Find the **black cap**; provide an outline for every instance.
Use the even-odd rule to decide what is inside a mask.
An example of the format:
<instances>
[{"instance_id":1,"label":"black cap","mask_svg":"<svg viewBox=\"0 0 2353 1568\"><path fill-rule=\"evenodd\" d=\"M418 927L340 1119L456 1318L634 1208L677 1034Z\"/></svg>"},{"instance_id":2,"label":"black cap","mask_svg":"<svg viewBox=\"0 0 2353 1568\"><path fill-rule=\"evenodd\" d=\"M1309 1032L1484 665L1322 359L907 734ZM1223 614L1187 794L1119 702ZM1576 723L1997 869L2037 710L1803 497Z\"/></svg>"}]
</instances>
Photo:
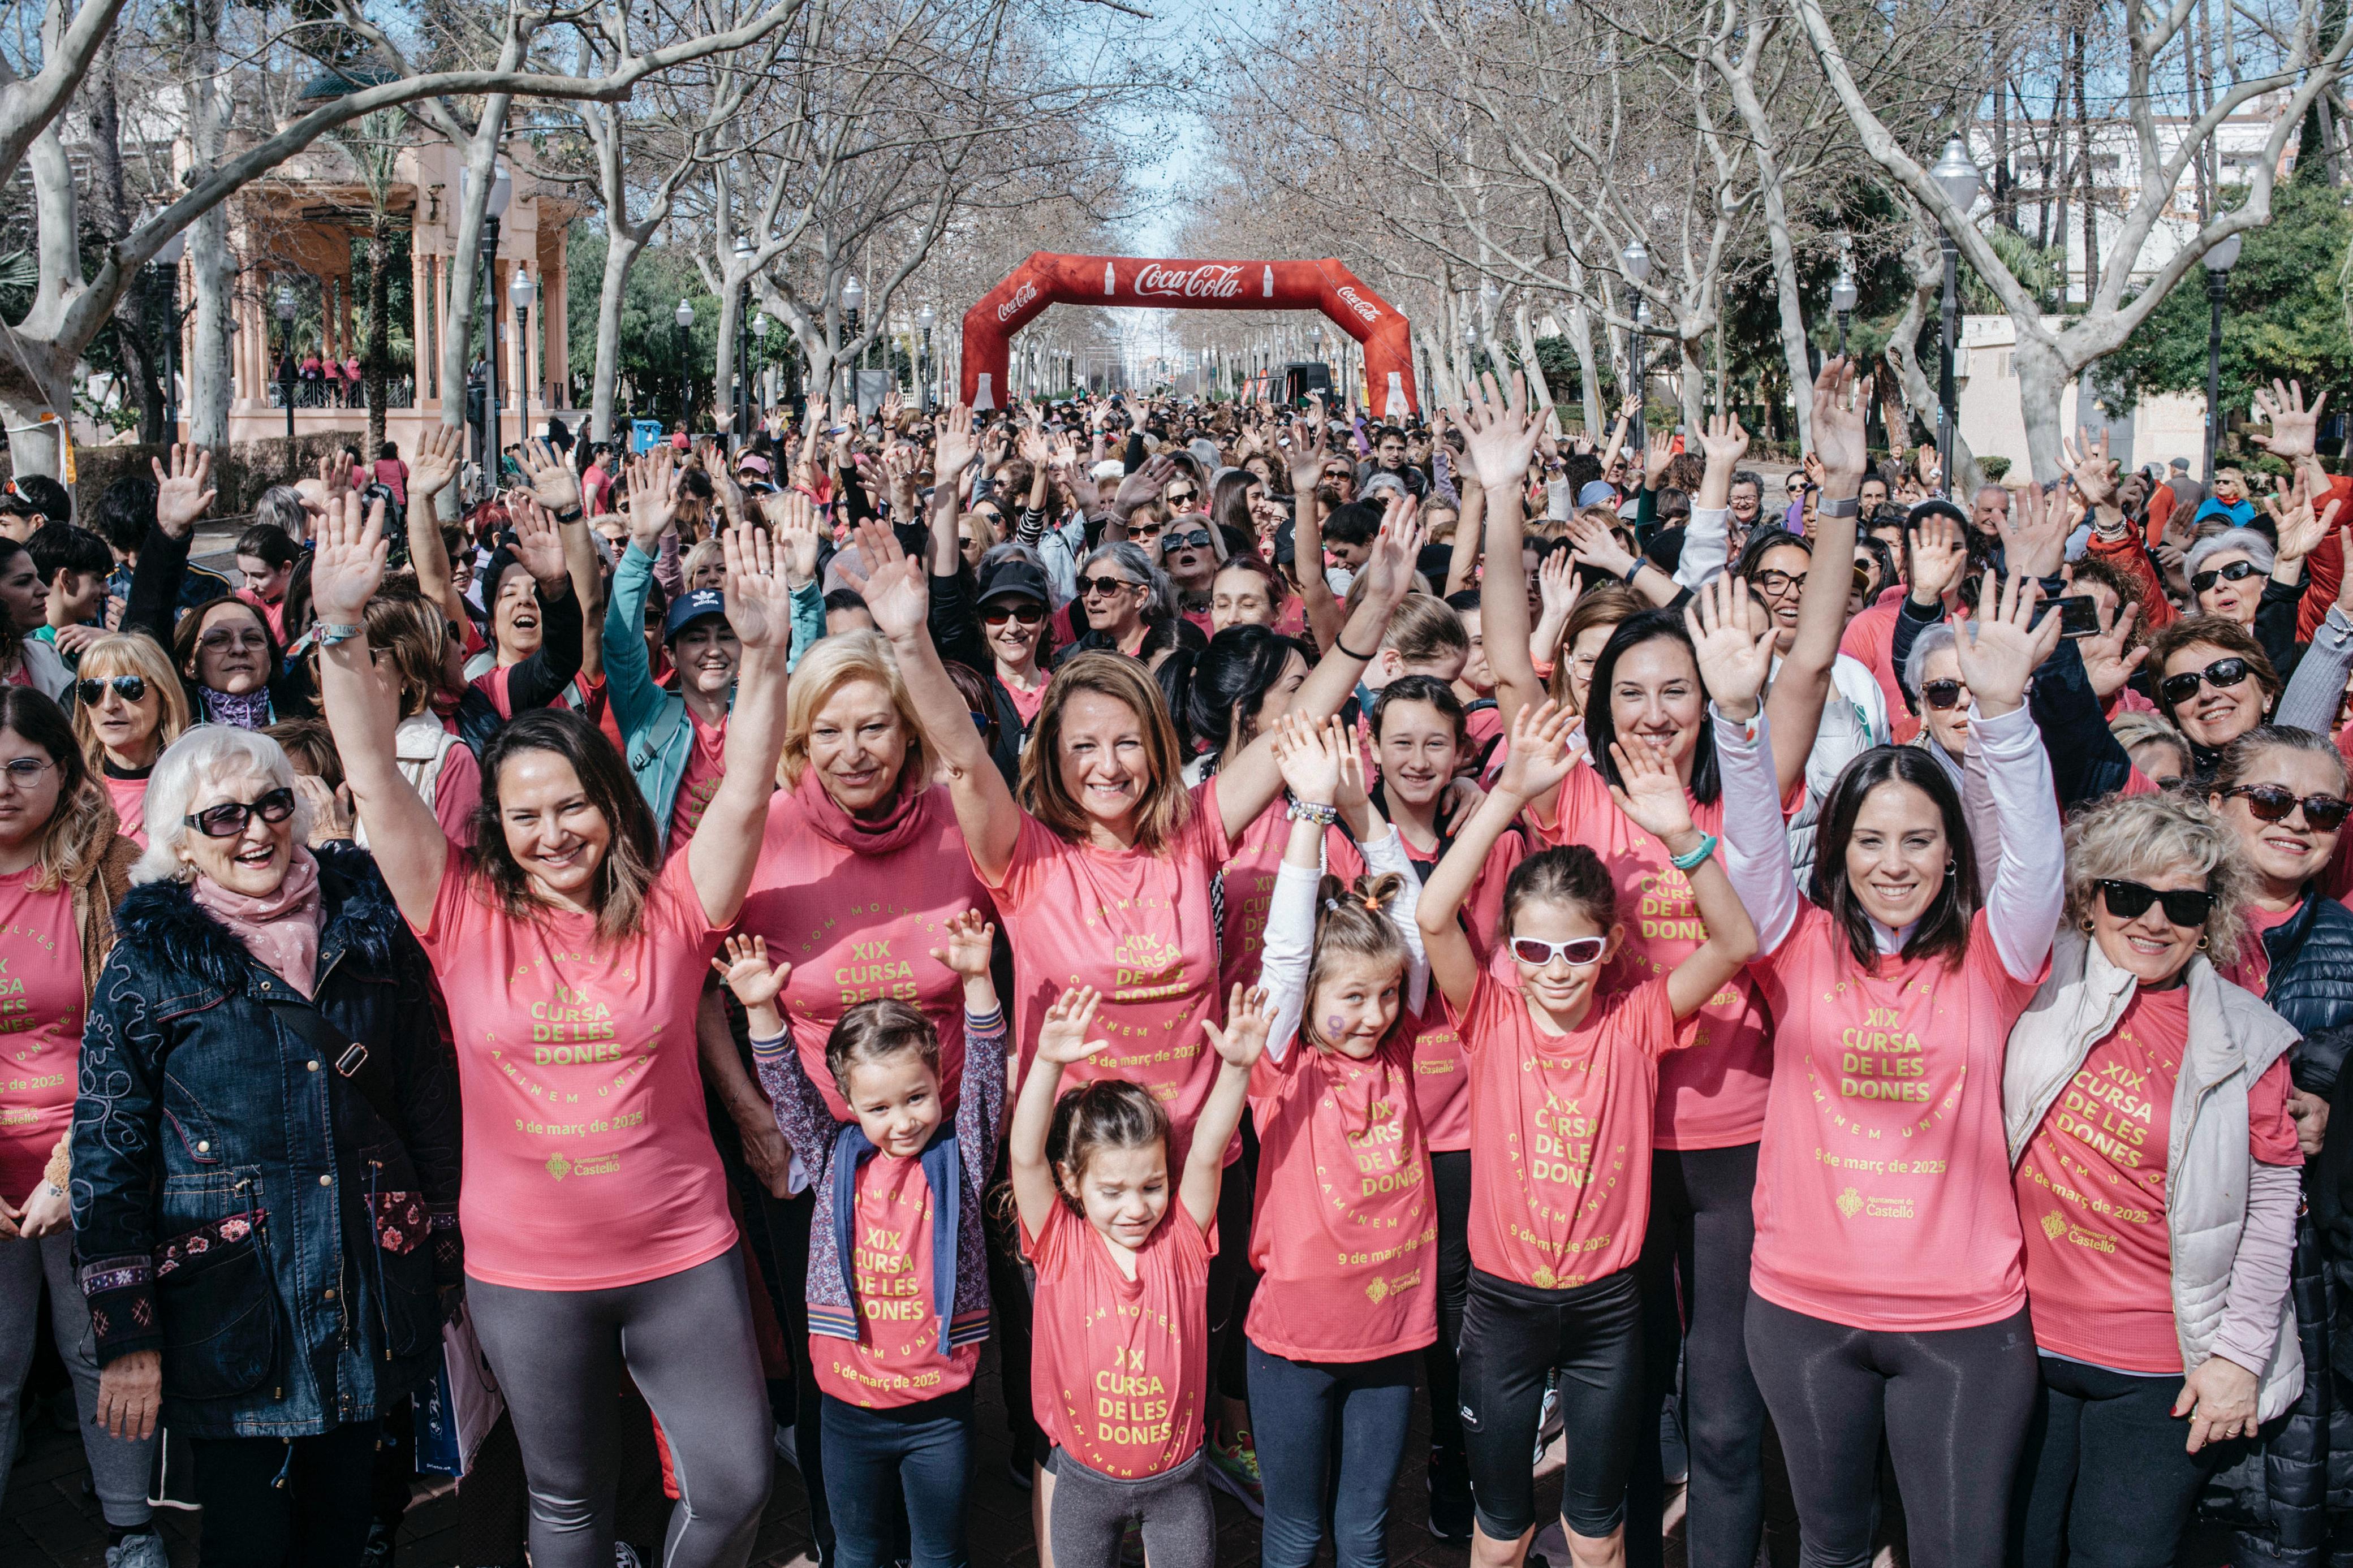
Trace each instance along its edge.
<instances>
[{"instance_id":1,"label":"black cap","mask_svg":"<svg viewBox=\"0 0 2353 1568\"><path fill-rule=\"evenodd\" d=\"M997 563L982 586L976 603L983 605L998 598L1027 598L1050 608L1052 603L1046 576L1039 568L1023 560L1014 559Z\"/></svg>"},{"instance_id":2,"label":"black cap","mask_svg":"<svg viewBox=\"0 0 2353 1568\"><path fill-rule=\"evenodd\" d=\"M1274 535L1273 554L1277 565L1294 565L1296 559L1295 538L1295 524L1287 521L1278 526Z\"/></svg>"}]
</instances>

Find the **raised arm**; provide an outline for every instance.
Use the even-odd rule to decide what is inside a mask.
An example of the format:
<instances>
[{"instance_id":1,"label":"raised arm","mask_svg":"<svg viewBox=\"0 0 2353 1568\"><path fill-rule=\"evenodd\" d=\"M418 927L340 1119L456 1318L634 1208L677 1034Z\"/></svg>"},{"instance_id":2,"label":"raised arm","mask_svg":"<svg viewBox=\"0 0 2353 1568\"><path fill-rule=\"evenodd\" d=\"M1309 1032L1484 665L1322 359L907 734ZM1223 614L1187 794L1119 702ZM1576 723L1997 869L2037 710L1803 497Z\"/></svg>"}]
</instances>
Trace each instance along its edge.
<instances>
[{"instance_id":1,"label":"raised arm","mask_svg":"<svg viewBox=\"0 0 2353 1568\"><path fill-rule=\"evenodd\" d=\"M1220 1059L1218 1075L1198 1117L1181 1175L1178 1195L1189 1218L1206 1233L1216 1217L1227 1151L1233 1142L1245 1110L1251 1070L1263 1051L1272 1014L1263 989L1245 990L1239 983L1231 988L1223 1028L1204 1017L1201 1032Z\"/></svg>"},{"instance_id":2,"label":"raised arm","mask_svg":"<svg viewBox=\"0 0 2353 1568\"><path fill-rule=\"evenodd\" d=\"M1774 952L1794 926L1799 901L1779 799L1783 796L1771 766L1774 746L1767 715L1759 697L1770 664L1776 634L1771 618L1743 584L1721 575L1705 584L1684 612L1704 685L1712 696L1724 814L1723 847L1726 875L1753 923L1759 952Z\"/></svg>"},{"instance_id":3,"label":"raised arm","mask_svg":"<svg viewBox=\"0 0 2353 1568\"><path fill-rule=\"evenodd\" d=\"M1978 615L1956 631L1961 678L1971 690L1970 742L1982 755L2002 830L2000 867L1985 899L1988 925L2006 970L2016 980L2032 982L2041 974L2063 904L2064 887L2052 870L2063 862L2062 826L2051 765L2024 699L2029 679L2060 641L2060 616L2051 614L2036 627L2032 617L2041 592L2030 577L2014 576L2005 595L1989 571L1983 579Z\"/></svg>"},{"instance_id":4,"label":"raised arm","mask_svg":"<svg viewBox=\"0 0 2353 1568\"><path fill-rule=\"evenodd\" d=\"M531 487L533 499L554 521L560 541L565 569L577 609L580 646L575 669L592 683L603 678L602 650L606 587L590 528L585 515L576 472L543 441L535 438L522 445L519 459ZM555 617L549 617L551 634Z\"/></svg>"},{"instance_id":5,"label":"raised arm","mask_svg":"<svg viewBox=\"0 0 2353 1568\"><path fill-rule=\"evenodd\" d=\"M1041 1236L1060 1197L1058 1178L1048 1158L1047 1144L1065 1067L1109 1047L1107 1040L1087 1038L1102 998L1091 986L1066 989L1044 1015L1033 1062L1018 1090L1009 1127L1007 1146L1009 1178L1021 1226L1032 1237Z\"/></svg>"},{"instance_id":6,"label":"raised arm","mask_svg":"<svg viewBox=\"0 0 2353 1568\"><path fill-rule=\"evenodd\" d=\"M1547 694L1529 658L1530 627L1522 565L1524 535L1523 479L1541 428L1527 403L1524 376L1514 374L1507 401L1491 374L1468 389L1459 421L1466 435L1465 464L1479 474L1485 511L1484 554L1488 565L1481 587L1482 628L1502 720L1508 728L1523 710L1542 703Z\"/></svg>"},{"instance_id":7,"label":"raised arm","mask_svg":"<svg viewBox=\"0 0 2353 1568\"><path fill-rule=\"evenodd\" d=\"M2308 729L2318 734L2332 734L2348 675L2353 673L2353 571L2346 572L2336 602L2316 628L2276 707L2272 722ZM2339 530L2340 547L2348 563L2353 563L2353 529Z\"/></svg>"},{"instance_id":8,"label":"raised arm","mask_svg":"<svg viewBox=\"0 0 2353 1568\"><path fill-rule=\"evenodd\" d=\"M1505 762L1495 785L1463 825L1421 891L1414 916L1428 960L1431 978L1451 1005L1459 1010L1468 1004L1479 974L1479 957L1457 916L1485 864L1493 846L1532 799L1550 798L1581 754L1581 742L1574 749L1565 740L1575 717L1546 700L1522 709L1513 721Z\"/></svg>"},{"instance_id":9,"label":"raised arm","mask_svg":"<svg viewBox=\"0 0 2353 1568\"><path fill-rule=\"evenodd\" d=\"M1783 795L1803 777L1831 691L1831 673L1843 629L1858 521L1858 500L1866 457L1864 421L1870 396L1870 378L1856 382L1851 359L1827 361L1813 388L1812 438L1823 469L1822 494L1813 528L1810 567L1800 595L1797 630L1789 651L1773 677L1768 696L1776 784ZM1728 497L1730 476L1748 441L1736 421L1717 419L1707 431L1708 468L1701 500L1718 506Z\"/></svg>"},{"instance_id":10,"label":"raised arm","mask_svg":"<svg viewBox=\"0 0 2353 1568\"><path fill-rule=\"evenodd\" d=\"M928 570L932 577L956 576L961 563L957 536L959 479L977 458L977 445L973 434L973 410L960 402L944 410L936 430Z\"/></svg>"},{"instance_id":11,"label":"raised arm","mask_svg":"<svg viewBox=\"0 0 2353 1568\"><path fill-rule=\"evenodd\" d=\"M372 658L365 632L365 607L382 583L388 550L382 535L384 507L379 500L363 521L357 497L347 491L329 502L321 518L311 575L314 613L321 630L322 704L374 857L405 919L420 929L429 922L450 847L439 821L396 766L395 733L398 721L398 693L386 670L379 670Z\"/></svg>"},{"instance_id":12,"label":"raised arm","mask_svg":"<svg viewBox=\"0 0 2353 1568\"><path fill-rule=\"evenodd\" d=\"M1754 924L1715 855L1715 842L1694 825L1686 791L1676 770L1663 752L1635 737L1612 743L1612 756L1622 783L1610 788L1620 812L1655 838L1678 863L1697 853L1703 858L1686 873L1707 940L1678 963L1669 975L1669 1004L1678 1020L1694 1015L1756 954L1757 940Z\"/></svg>"},{"instance_id":13,"label":"raised arm","mask_svg":"<svg viewBox=\"0 0 2353 1568\"><path fill-rule=\"evenodd\" d=\"M1321 396L1311 396L1307 420L1293 420L1288 461L1294 507L1294 571L1300 582L1303 616L1318 647L1330 650L1340 635L1344 612L1324 573L1321 504L1317 494L1329 442Z\"/></svg>"},{"instance_id":14,"label":"raised arm","mask_svg":"<svg viewBox=\"0 0 2353 1568\"><path fill-rule=\"evenodd\" d=\"M712 925L732 924L744 897L758 853L784 734L784 696L791 634L791 594L769 533L740 523L723 535L726 617L741 641L743 655L726 730L721 782L688 848L691 875Z\"/></svg>"},{"instance_id":15,"label":"raised arm","mask_svg":"<svg viewBox=\"0 0 2353 1568\"><path fill-rule=\"evenodd\" d=\"M174 444L169 469L154 458L150 462L157 485L155 524L143 543L125 603L120 629L147 631L168 651L174 645L180 595L193 530L216 495L210 483L211 458L209 451Z\"/></svg>"},{"instance_id":16,"label":"raised arm","mask_svg":"<svg viewBox=\"0 0 2353 1568\"><path fill-rule=\"evenodd\" d=\"M409 501L408 552L422 595L437 606L445 622L462 630L468 623L468 609L454 584L451 563L433 500L455 478L461 460L464 429L435 423L427 426L412 452L406 486Z\"/></svg>"}]
</instances>

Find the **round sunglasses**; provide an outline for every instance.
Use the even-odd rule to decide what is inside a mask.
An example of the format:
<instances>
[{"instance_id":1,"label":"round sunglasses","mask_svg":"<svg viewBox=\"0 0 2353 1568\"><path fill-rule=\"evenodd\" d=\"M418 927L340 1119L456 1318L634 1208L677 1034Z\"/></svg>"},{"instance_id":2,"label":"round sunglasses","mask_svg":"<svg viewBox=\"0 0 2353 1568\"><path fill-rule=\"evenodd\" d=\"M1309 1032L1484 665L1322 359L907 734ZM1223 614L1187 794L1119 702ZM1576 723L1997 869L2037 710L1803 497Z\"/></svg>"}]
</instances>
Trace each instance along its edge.
<instances>
[{"instance_id":1,"label":"round sunglasses","mask_svg":"<svg viewBox=\"0 0 2353 1568\"><path fill-rule=\"evenodd\" d=\"M78 697L82 705L94 707L100 703L110 689L129 703L142 701L148 689L146 680L139 675L121 675L111 678L80 679L75 688Z\"/></svg>"}]
</instances>

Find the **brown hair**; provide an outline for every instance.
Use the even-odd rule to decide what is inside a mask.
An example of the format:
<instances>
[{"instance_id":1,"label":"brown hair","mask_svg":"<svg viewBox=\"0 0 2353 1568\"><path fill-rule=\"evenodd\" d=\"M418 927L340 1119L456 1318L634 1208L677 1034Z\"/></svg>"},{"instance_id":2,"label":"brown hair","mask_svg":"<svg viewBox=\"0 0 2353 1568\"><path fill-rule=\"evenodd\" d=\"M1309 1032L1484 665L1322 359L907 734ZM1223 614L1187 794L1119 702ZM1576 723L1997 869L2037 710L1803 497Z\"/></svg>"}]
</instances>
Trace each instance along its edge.
<instances>
[{"instance_id":1,"label":"brown hair","mask_svg":"<svg viewBox=\"0 0 2353 1568\"><path fill-rule=\"evenodd\" d=\"M1550 847L1529 857L1514 868L1507 881L1495 942L1506 942L1520 909L1532 902L1557 902L1576 908L1606 932L1617 921L1616 889L1607 868L1592 848L1579 844Z\"/></svg>"},{"instance_id":2,"label":"brown hair","mask_svg":"<svg viewBox=\"0 0 2353 1568\"><path fill-rule=\"evenodd\" d=\"M1401 977L1410 955L1397 922L1387 910L1404 885L1405 878L1394 873L1356 879L1352 885L1327 872L1320 880L1311 958L1303 990L1305 1001L1299 1026L1300 1037L1319 1049L1331 1049L1333 1043L1323 1037L1314 1022L1315 998L1328 962L1337 960L1393 964ZM1401 1006L1398 1022L1405 1016Z\"/></svg>"},{"instance_id":3,"label":"brown hair","mask_svg":"<svg viewBox=\"0 0 2353 1568\"><path fill-rule=\"evenodd\" d=\"M2260 642L2237 621L2215 615L2200 614L2182 616L2161 629L2149 639L2147 665L2158 691L2158 710L2177 726L2172 705L2164 699L2161 689L2171 657L2188 647L2203 644L2246 661L2251 674L2264 690L2266 713L2281 693L2282 682Z\"/></svg>"},{"instance_id":4,"label":"brown hair","mask_svg":"<svg viewBox=\"0 0 2353 1568\"><path fill-rule=\"evenodd\" d=\"M1471 646L1460 616L1442 599L1428 594L1415 593L1407 595L1390 618L1379 643L1382 648L1394 650L1404 664L1428 664L1455 654L1467 659ZM1352 598L1362 598L1356 586L1368 580L1362 573L1352 585Z\"/></svg>"},{"instance_id":5,"label":"brown hair","mask_svg":"<svg viewBox=\"0 0 2353 1568\"><path fill-rule=\"evenodd\" d=\"M481 795L473 818L475 863L487 880L492 901L510 920L533 920L545 911L507 845L500 795L504 763L518 752L539 752L559 756L573 767L587 800L605 817L611 837L596 870L589 901L596 907L597 938L610 943L640 933L661 862L659 834L649 805L619 753L595 723L573 709L542 708L518 715L495 735L481 759Z\"/></svg>"},{"instance_id":6,"label":"brown hair","mask_svg":"<svg viewBox=\"0 0 2353 1568\"><path fill-rule=\"evenodd\" d=\"M1168 1150L1173 1128L1167 1110L1145 1087L1121 1079L1104 1078L1064 1091L1058 1099L1046 1142L1045 1155L1055 1175L1058 1195L1073 1213L1084 1214L1077 1190L1094 1154L1103 1149L1147 1148L1155 1143Z\"/></svg>"},{"instance_id":7,"label":"brown hair","mask_svg":"<svg viewBox=\"0 0 2353 1568\"><path fill-rule=\"evenodd\" d=\"M233 605L251 616L260 630L268 648L265 684L284 664L284 651L262 610L247 601L231 595L218 596L201 604L182 615L174 632L173 655L175 667L191 682L196 681L196 655L204 624L212 610L224 605Z\"/></svg>"},{"instance_id":8,"label":"brown hair","mask_svg":"<svg viewBox=\"0 0 2353 1568\"><path fill-rule=\"evenodd\" d=\"M444 657L447 625L439 607L428 605L419 593L405 585L389 585L370 599L364 610L367 643L399 684L399 717L405 719L426 712L447 682Z\"/></svg>"},{"instance_id":9,"label":"brown hair","mask_svg":"<svg viewBox=\"0 0 2353 1568\"><path fill-rule=\"evenodd\" d=\"M1578 710L1572 700L1569 675L1570 655L1579 637L1593 627L1604 626L1614 627L1649 607L1636 591L1620 584L1604 584L1585 589L1573 607L1557 647L1551 650L1555 667L1547 683L1550 695L1562 707L1573 712Z\"/></svg>"},{"instance_id":10,"label":"brown hair","mask_svg":"<svg viewBox=\"0 0 2353 1568\"><path fill-rule=\"evenodd\" d=\"M260 732L279 743L297 773L306 773L319 778L332 789L340 786L346 781L328 722L317 717L284 721L263 728Z\"/></svg>"},{"instance_id":11,"label":"brown hair","mask_svg":"<svg viewBox=\"0 0 2353 1568\"><path fill-rule=\"evenodd\" d=\"M912 1050L935 1077L940 1073L942 1056L937 1032L923 1012L905 1002L887 997L858 1004L846 1010L830 1033L825 1049L826 1064L845 1103L850 1100L849 1077L855 1068L878 1062Z\"/></svg>"},{"instance_id":12,"label":"brown hair","mask_svg":"<svg viewBox=\"0 0 2353 1568\"><path fill-rule=\"evenodd\" d=\"M57 805L40 834L32 881L33 890L48 891L66 884L79 884L105 856L116 835L115 817L106 793L88 766L66 713L54 700L32 687L0 685L0 729L10 730L48 754L59 775Z\"/></svg>"},{"instance_id":13,"label":"brown hair","mask_svg":"<svg viewBox=\"0 0 2353 1568\"><path fill-rule=\"evenodd\" d=\"M1094 651L1077 654L1058 667L1044 697L1020 759L1018 796L1021 805L1069 843L1082 843L1089 834L1089 818L1062 784L1059 745L1063 712L1073 692L1092 692L1125 704L1135 715L1143 733L1148 778L1135 806L1135 846L1157 857L1188 819L1191 802L1182 780L1182 758L1176 731L1159 689L1139 662L1116 654Z\"/></svg>"}]
</instances>

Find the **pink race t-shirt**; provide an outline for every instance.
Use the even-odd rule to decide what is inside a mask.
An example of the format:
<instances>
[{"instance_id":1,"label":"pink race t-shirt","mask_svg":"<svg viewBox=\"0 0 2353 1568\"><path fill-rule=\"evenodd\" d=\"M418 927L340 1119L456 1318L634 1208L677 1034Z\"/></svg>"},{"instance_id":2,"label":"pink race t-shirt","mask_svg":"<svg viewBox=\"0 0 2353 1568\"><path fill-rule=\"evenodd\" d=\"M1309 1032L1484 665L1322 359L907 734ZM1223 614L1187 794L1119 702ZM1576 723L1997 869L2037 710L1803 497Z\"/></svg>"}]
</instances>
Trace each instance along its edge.
<instances>
[{"instance_id":1,"label":"pink race t-shirt","mask_svg":"<svg viewBox=\"0 0 2353 1568\"><path fill-rule=\"evenodd\" d=\"M2040 1124L2019 1160L2013 1184L2024 1242L2025 1281L2038 1347L2057 1355L2132 1373L2179 1375L2184 1371L2171 1291L2171 1242L2166 1196L2172 1109L2189 1033L2188 987L2137 991L2109 1037L2094 1045ZM2276 1059L2247 1091L2252 1158L2271 1165L2302 1165L2295 1123L2287 1112L2288 1070L2285 1057Z\"/></svg>"},{"instance_id":2,"label":"pink race t-shirt","mask_svg":"<svg viewBox=\"0 0 2353 1568\"><path fill-rule=\"evenodd\" d=\"M40 1179L56 1144L70 1125L78 1089L78 1064L86 1006L79 942L69 885L39 891L32 887L38 867L0 877L0 1197L19 1205Z\"/></svg>"},{"instance_id":3,"label":"pink race t-shirt","mask_svg":"<svg viewBox=\"0 0 2353 1568\"><path fill-rule=\"evenodd\" d=\"M1624 939L1603 983L1620 989L1667 974L1708 940L1686 875L1674 868L1665 847L1619 811L1598 769L1581 764L1572 769L1559 790L1556 821L1549 831L1535 826L1538 837L1547 845L1584 845L1599 855L1613 881ZM1743 973L1727 982L1704 1006L1680 1024L1682 1048L1661 1064L1654 1141L1658 1148L1700 1150L1736 1146L1758 1141L1764 1128L1772 1067L1768 1020L1750 974ZM1722 805L1691 801L1693 822L1703 833L1722 834Z\"/></svg>"},{"instance_id":4,"label":"pink race t-shirt","mask_svg":"<svg viewBox=\"0 0 2353 1568\"><path fill-rule=\"evenodd\" d=\"M723 1173L711 1138L698 1061L694 1019L702 982L719 941L690 879L688 857L672 857L649 889L641 934L611 944L599 940L593 916L547 910L522 921L504 915L470 857L450 853L428 923L417 931L447 1000L462 1096L465 1159L459 1210L468 1273L491 1284L533 1289L590 1289L633 1284L679 1272L724 1253L735 1239Z\"/></svg>"},{"instance_id":5,"label":"pink race t-shirt","mask_svg":"<svg viewBox=\"0 0 2353 1568\"><path fill-rule=\"evenodd\" d=\"M1871 973L1857 966L1842 929L1818 907L1805 902L1782 945L1749 966L1777 1022L1771 1096L1759 1159L1751 1287L1785 1309L1855 1328L1896 1333L1981 1326L2014 1314L2025 1301L2017 1205L2010 1193L2000 1098L2002 1065L2010 1032L2033 994L2037 980L2017 981L2004 970L1982 910L1974 919L1961 964L1883 956Z\"/></svg>"},{"instance_id":6,"label":"pink race t-shirt","mask_svg":"<svg viewBox=\"0 0 2353 1568\"><path fill-rule=\"evenodd\" d=\"M1459 1033L1450 1010L1433 1000L1420 1013L1414 1040L1414 1093L1431 1152L1466 1151L1472 1146L1468 1069ZM1526 855L1525 843L1518 831L1508 831L1497 837L1458 911L1476 960L1483 966L1490 958L1510 875ZM1426 859L1409 847L1409 856L1425 887L1435 871L1439 858Z\"/></svg>"},{"instance_id":7,"label":"pink race t-shirt","mask_svg":"<svg viewBox=\"0 0 2353 1568\"><path fill-rule=\"evenodd\" d=\"M1144 1085L1167 1108L1176 1131L1171 1168L1181 1162L1219 1065L1200 1025L1224 1018L1209 883L1232 855L1217 803L1218 777L1193 789L1187 818L1158 855L1070 843L1025 810L1008 867L996 892L1015 959L1014 1015L1024 1073L1033 1058L1045 1013L1069 985L1092 985L1103 995L1092 1029L1111 1048L1065 1068L1065 1085L1116 1077Z\"/></svg>"},{"instance_id":8,"label":"pink race t-shirt","mask_svg":"<svg viewBox=\"0 0 2353 1568\"><path fill-rule=\"evenodd\" d=\"M712 727L690 713L692 739L687 761L674 795L664 849L665 855L675 856L690 843L710 802L717 794L723 773L726 722Z\"/></svg>"},{"instance_id":9,"label":"pink race t-shirt","mask_svg":"<svg viewBox=\"0 0 2353 1568\"><path fill-rule=\"evenodd\" d=\"M965 1049L963 981L929 952L944 944L947 921L969 910L991 910L993 901L972 868L946 785L934 785L916 796L913 820L899 847L878 852L852 849L825 833L795 790L773 795L759 856L735 931L765 939L771 963L788 960L795 965L776 1003L789 1021L799 1062L836 1121L854 1120L825 1064L825 1045L844 1012L858 1003L886 997L909 1002L923 1011L941 1038L943 1091L951 1111L956 1100Z\"/></svg>"},{"instance_id":10,"label":"pink race t-shirt","mask_svg":"<svg viewBox=\"0 0 2353 1568\"><path fill-rule=\"evenodd\" d=\"M2220 970L2224 978L2259 998L2265 996L2270 965L2270 954L2263 939L2268 931L2295 919L2302 907L2299 903L2279 911L2267 910L2250 901L2246 907L2243 943L2235 961Z\"/></svg>"},{"instance_id":11,"label":"pink race t-shirt","mask_svg":"<svg viewBox=\"0 0 2353 1568\"><path fill-rule=\"evenodd\" d=\"M1162 1474L1188 1460L1201 1445L1207 1386L1207 1279L1216 1240L1198 1226L1173 1194L1168 1211L1134 1258L1135 1276L1131 1279L1112 1258L1109 1244L1085 1219L1057 1200L1040 1234L1023 1229L1023 1249L1036 1269L1030 1394L1036 1419L1052 1445L1098 1472L1124 1480Z\"/></svg>"},{"instance_id":12,"label":"pink race t-shirt","mask_svg":"<svg viewBox=\"0 0 2353 1568\"><path fill-rule=\"evenodd\" d=\"M1427 1150L1413 1092L1411 1050L1416 1020L1409 1015L1379 1052L1362 1061L1294 1038L1282 1061L1264 1054L1251 1070L1250 1106L1261 1145L1249 1258L1261 1276L1244 1326L1251 1343L1274 1355L1303 1362L1363 1362L1422 1348L1436 1340L1436 1215Z\"/></svg>"},{"instance_id":13,"label":"pink race t-shirt","mask_svg":"<svg viewBox=\"0 0 2353 1568\"><path fill-rule=\"evenodd\" d=\"M1567 1036L1539 1029L1504 958L1484 967L1457 1020L1470 1068L1473 1158L1469 1242L1472 1264L1492 1276L1544 1289L1572 1289L1630 1268L1640 1257L1648 1219L1653 1109L1660 1056L1676 1047L1678 1034L1664 978L1597 994L1583 1022Z\"/></svg>"},{"instance_id":14,"label":"pink race t-shirt","mask_svg":"<svg viewBox=\"0 0 2353 1568\"><path fill-rule=\"evenodd\" d=\"M824 1392L845 1403L866 1408L897 1407L924 1402L969 1385L977 1363L981 1343L976 1339L939 1355L936 1342L941 1325L934 1295L934 1194L919 1159L894 1158L877 1152L857 1172L852 1260L860 1329L857 1342L812 1332L809 1342L817 1382Z\"/></svg>"},{"instance_id":15,"label":"pink race t-shirt","mask_svg":"<svg viewBox=\"0 0 2353 1568\"><path fill-rule=\"evenodd\" d=\"M102 773L101 780L118 820L118 831L144 848L147 844L144 816L144 799L149 781L147 777L120 778Z\"/></svg>"}]
</instances>

